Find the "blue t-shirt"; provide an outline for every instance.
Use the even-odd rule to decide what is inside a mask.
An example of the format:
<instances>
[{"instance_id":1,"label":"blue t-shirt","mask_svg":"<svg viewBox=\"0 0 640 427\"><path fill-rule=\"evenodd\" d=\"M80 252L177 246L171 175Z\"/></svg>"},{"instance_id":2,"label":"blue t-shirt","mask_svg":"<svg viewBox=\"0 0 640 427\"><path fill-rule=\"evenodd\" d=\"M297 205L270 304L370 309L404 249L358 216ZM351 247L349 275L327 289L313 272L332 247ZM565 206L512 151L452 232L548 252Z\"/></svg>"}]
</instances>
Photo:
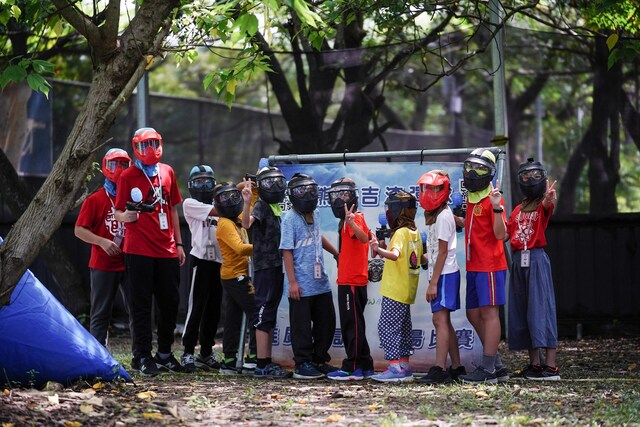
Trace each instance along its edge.
<instances>
[{"instance_id":1,"label":"blue t-shirt","mask_svg":"<svg viewBox=\"0 0 640 427\"><path fill-rule=\"evenodd\" d=\"M301 288L302 298L331 292L331 287L324 267L322 241L319 224L319 214L316 209L313 214L313 224L308 224L302 215L292 209L283 213L281 228L280 250L292 250L295 276ZM320 262L322 274L321 279L314 279L314 262ZM288 279L285 273L286 293L288 288Z\"/></svg>"}]
</instances>

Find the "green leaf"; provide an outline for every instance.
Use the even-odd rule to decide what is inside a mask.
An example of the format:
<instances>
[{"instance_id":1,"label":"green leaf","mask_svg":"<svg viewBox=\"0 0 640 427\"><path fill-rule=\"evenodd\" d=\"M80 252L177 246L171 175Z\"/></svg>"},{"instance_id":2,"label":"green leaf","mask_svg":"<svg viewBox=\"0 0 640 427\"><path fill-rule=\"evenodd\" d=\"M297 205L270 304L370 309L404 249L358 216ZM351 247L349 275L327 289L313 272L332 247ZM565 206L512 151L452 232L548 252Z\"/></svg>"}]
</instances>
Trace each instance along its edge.
<instances>
[{"instance_id":1,"label":"green leaf","mask_svg":"<svg viewBox=\"0 0 640 427\"><path fill-rule=\"evenodd\" d=\"M21 81L25 78L27 74L25 69L18 65L12 65L7 67L3 73L3 76L9 81L13 81L17 82Z\"/></svg>"},{"instance_id":2,"label":"green leaf","mask_svg":"<svg viewBox=\"0 0 640 427\"><path fill-rule=\"evenodd\" d=\"M210 74L205 77L203 83L205 91L206 89L207 91L209 87L216 77L215 74Z\"/></svg>"},{"instance_id":3,"label":"green leaf","mask_svg":"<svg viewBox=\"0 0 640 427\"><path fill-rule=\"evenodd\" d=\"M606 43L608 47L609 51L612 51L618 41L619 37L618 34L614 33L607 38Z\"/></svg>"},{"instance_id":4,"label":"green leaf","mask_svg":"<svg viewBox=\"0 0 640 427\"><path fill-rule=\"evenodd\" d=\"M247 20L245 28L246 33L247 33L251 36L255 35L258 29L259 25L259 24L258 20L256 16L252 14L248 15L247 16Z\"/></svg>"},{"instance_id":5,"label":"green leaf","mask_svg":"<svg viewBox=\"0 0 640 427\"><path fill-rule=\"evenodd\" d=\"M236 79L231 79L227 82L226 91L229 93L235 96L235 91L237 84L238 83Z\"/></svg>"},{"instance_id":6,"label":"green leaf","mask_svg":"<svg viewBox=\"0 0 640 427\"><path fill-rule=\"evenodd\" d=\"M16 5L12 5L11 8L11 13L13 17L17 20L18 20L22 13L20 8Z\"/></svg>"},{"instance_id":7,"label":"green leaf","mask_svg":"<svg viewBox=\"0 0 640 427\"><path fill-rule=\"evenodd\" d=\"M51 87L44 77L38 74L32 73L27 76L27 82L30 88L35 91L41 91L44 95L48 97L49 90Z\"/></svg>"},{"instance_id":8,"label":"green leaf","mask_svg":"<svg viewBox=\"0 0 640 427\"><path fill-rule=\"evenodd\" d=\"M33 68L36 73L45 74L49 73L52 74L56 71L53 64L47 61L41 60L32 60L31 63Z\"/></svg>"}]
</instances>

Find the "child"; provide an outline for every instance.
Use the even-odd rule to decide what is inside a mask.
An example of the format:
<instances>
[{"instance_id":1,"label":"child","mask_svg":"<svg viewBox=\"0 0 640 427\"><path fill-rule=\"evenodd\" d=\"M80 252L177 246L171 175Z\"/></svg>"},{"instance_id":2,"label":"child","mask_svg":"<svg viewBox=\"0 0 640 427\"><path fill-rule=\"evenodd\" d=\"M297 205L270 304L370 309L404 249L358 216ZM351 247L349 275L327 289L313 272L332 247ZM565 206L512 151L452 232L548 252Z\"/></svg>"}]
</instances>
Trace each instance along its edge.
<instances>
[{"instance_id":1,"label":"child","mask_svg":"<svg viewBox=\"0 0 640 427\"><path fill-rule=\"evenodd\" d=\"M257 315L254 324L257 348L257 358L254 376L262 378L287 378L291 376L291 372L284 370L277 364L273 363L271 358L273 333L276 323L278 307L282 297L284 277L281 254L279 249L281 232L280 221L282 210L279 204L285 199L286 181L284 176L278 168L268 166L257 171L256 183L259 197L251 209L251 204L253 196L251 180L245 180L242 192L244 203L242 218L242 226L252 233L255 298L257 309Z\"/></svg>"},{"instance_id":2,"label":"child","mask_svg":"<svg viewBox=\"0 0 640 427\"><path fill-rule=\"evenodd\" d=\"M420 188L420 204L425 210L425 220L428 230L427 252L429 285L427 289L426 300L431 303L432 319L436 333L436 361L427 374L416 382L426 384L435 384L450 383L459 376L466 374L465 368L461 365L457 337L450 318L450 313L460 308L460 273L456 258L457 239L456 234L456 226L452 212L448 205L450 190L450 179L446 172L440 170L436 170L425 173L418 182ZM447 354L451 359L451 367L446 371Z\"/></svg>"},{"instance_id":3,"label":"child","mask_svg":"<svg viewBox=\"0 0 640 427\"><path fill-rule=\"evenodd\" d=\"M413 352L412 337L412 326L410 305L414 303L417 290L421 259L423 254L421 237L414 223L416 212L416 200L414 196L402 190L397 192L391 192L385 201L386 214L391 233L391 238L387 249L382 249L376 239L371 240L371 249L385 260L380 292L382 296L382 303L378 329L380 343L384 351L384 357L391 362L385 372L370 377L374 380L384 382L413 381L413 374L408 360Z\"/></svg>"},{"instance_id":4,"label":"child","mask_svg":"<svg viewBox=\"0 0 640 427\"><path fill-rule=\"evenodd\" d=\"M508 325L509 331L508 338L510 351L528 350L530 362L521 375L527 379L538 380L560 380L559 370L556 363L557 339L556 308L553 284L549 259L544 250L546 243L545 231L554 209L555 191L556 180L549 186L546 170L542 164L531 159L519 166L518 173L518 184L525 198L512 212L507 226L507 230L513 252L509 296ZM543 364L539 353L542 348L546 348L546 359Z\"/></svg>"},{"instance_id":5,"label":"child","mask_svg":"<svg viewBox=\"0 0 640 427\"><path fill-rule=\"evenodd\" d=\"M184 371L188 373L195 372L196 367L206 371L219 369L219 365L213 354L213 347L220 317L222 293L222 286L220 280L220 271L222 258L216 235L217 231L218 216L213 204L213 192L216 182L213 169L207 165L199 165L192 168L189 176L188 187L191 197L183 201L183 212L191 233L190 271L191 283L188 304L188 308L182 340L184 351L181 361ZM195 345L200 340L200 354L194 357Z\"/></svg>"},{"instance_id":6,"label":"child","mask_svg":"<svg viewBox=\"0 0 640 427\"><path fill-rule=\"evenodd\" d=\"M225 359L220 365L220 374L232 374L241 373L242 369L238 368L237 357L241 334L245 334L242 324L242 314L246 315L247 325L252 325L255 317L255 291L249 275L249 259L254 248L248 242L247 232L241 226L241 221L239 217L243 210L243 196L236 186L229 183L219 184L215 187L213 197L216 210L220 216L218 223L217 236L223 260L220 273L223 288L225 312L223 339L223 351ZM255 333L251 327L249 343L249 354L255 354Z\"/></svg>"},{"instance_id":7,"label":"child","mask_svg":"<svg viewBox=\"0 0 640 427\"><path fill-rule=\"evenodd\" d=\"M331 208L335 216L340 219L338 231L339 235L339 251L337 284L341 331L347 357L343 360L341 370L329 373L327 377L334 380L360 380L373 374L373 362L366 336L364 310L367 304L368 264L369 241L373 236L365 221L363 213L357 210L358 204L358 195L355 182L349 178L340 178L332 183L328 192Z\"/></svg>"},{"instance_id":8,"label":"child","mask_svg":"<svg viewBox=\"0 0 640 427\"><path fill-rule=\"evenodd\" d=\"M91 256L89 262L91 287L90 294L91 309L90 332L100 343L106 346L108 341L108 329L111 319L113 304L119 288L123 296L125 295L125 272L124 255L121 249L124 235L124 223L116 220L114 202L116 196L117 182L122 171L130 166L131 159L125 150L114 148L107 151L102 160L102 172L105 177L104 186L88 197L83 203L74 228L75 236L87 243L91 244Z\"/></svg>"},{"instance_id":9,"label":"child","mask_svg":"<svg viewBox=\"0 0 640 427\"><path fill-rule=\"evenodd\" d=\"M318 203L318 186L311 176L297 172L288 183L288 193L292 208L284 215L281 227L281 239L280 248L283 252L283 261L288 282L291 341L295 364L294 379L312 379L319 378L337 369L327 364L330 359L328 351L331 346L335 331L335 312L330 284L324 268L322 248L332 253L336 259L339 252L320 234L319 214L316 208Z\"/></svg>"},{"instance_id":10,"label":"child","mask_svg":"<svg viewBox=\"0 0 640 427\"><path fill-rule=\"evenodd\" d=\"M465 186L468 191L465 222L466 276L466 301L467 317L477 333L483 346L483 354L481 363L472 373L459 377L463 382L472 383L486 382L491 384L507 381L509 377L498 353L501 330L499 314L499 306L506 303L505 285L507 268L503 241L506 235L506 223L502 199L498 184L494 189L492 181L496 171L495 157L491 151L480 148L472 151L464 163L463 177Z\"/></svg>"}]
</instances>

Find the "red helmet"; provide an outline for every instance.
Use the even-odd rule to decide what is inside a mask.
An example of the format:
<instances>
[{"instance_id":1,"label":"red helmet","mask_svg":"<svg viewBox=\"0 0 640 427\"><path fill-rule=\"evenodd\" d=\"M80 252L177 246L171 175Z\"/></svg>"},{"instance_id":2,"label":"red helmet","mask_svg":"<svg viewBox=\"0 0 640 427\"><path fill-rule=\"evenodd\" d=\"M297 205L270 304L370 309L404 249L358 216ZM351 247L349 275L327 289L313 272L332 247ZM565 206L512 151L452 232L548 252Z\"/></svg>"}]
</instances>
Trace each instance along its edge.
<instances>
[{"instance_id":1,"label":"red helmet","mask_svg":"<svg viewBox=\"0 0 640 427\"><path fill-rule=\"evenodd\" d=\"M432 211L440 207L444 203L448 201L450 190L450 180L446 173L439 171L431 171L422 175L418 181L420 191L419 200L421 206L427 211Z\"/></svg>"},{"instance_id":2,"label":"red helmet","mask_svg":"<svg viewBox=\"0 0 640 427\"><path fill-rule=\"evenodd\" d=\"M131 160L128 154L125 150L117 148L109 149L102 160L102 172L104 176L112 182L116 183L122 171L130 166Z\"/></svg>"},{"instance_id":3,"label":"red helmet","mask_svg":"<svg viewBox=\"0 0 640 427\"><path fill-rule=\"evenodd\" d=\"M140 160L144 165L149 166L157 164L160 160L162 156L162 137L155 129L147 127L136 130L132 142L133 150L136 158Z\"/></svg>"}]
</instances>

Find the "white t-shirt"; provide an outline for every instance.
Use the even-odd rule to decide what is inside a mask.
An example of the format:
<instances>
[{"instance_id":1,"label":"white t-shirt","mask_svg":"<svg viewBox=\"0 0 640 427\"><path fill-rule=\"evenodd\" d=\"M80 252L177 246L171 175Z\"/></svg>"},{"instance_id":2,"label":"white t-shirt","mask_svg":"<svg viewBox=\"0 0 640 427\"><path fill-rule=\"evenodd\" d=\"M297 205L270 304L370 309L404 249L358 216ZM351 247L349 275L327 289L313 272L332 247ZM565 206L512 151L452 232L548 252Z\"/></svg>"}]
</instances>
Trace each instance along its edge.
<instances>
[{"instance_id":1,"label":"white t-shirt","mask_svg":"<svg viewBox=\"0 0 640 427\"><path fill-rule=\"evenodd\" d=\"M213 261L222 263L222 258L219 245L216 237L218 217L209 215L214 205L206 204L192 198L188 198L183 201L182 207L185 219L189 226L191 234L191 244L192 248L190 254L200 259L207 260L207 246L210 245L214 247L214 256Z\"/></svg>"},{"instance_id":2,"label":"white t-shirt","mask_svg":"<svg viewBox=\"0 0 640 427\"><path fill-rule=\"evenodd\" d=\"M434 224L427 226L428 232L427 244L428 264L428 278L431 279L438 254L439 240L448 242L448 252L441 274L447 274L459 271L459 267L457 263L456 256L457 241L456 232L456 227L453 214L448 205L438 216Z\"/></svg>"}]
</instances>

